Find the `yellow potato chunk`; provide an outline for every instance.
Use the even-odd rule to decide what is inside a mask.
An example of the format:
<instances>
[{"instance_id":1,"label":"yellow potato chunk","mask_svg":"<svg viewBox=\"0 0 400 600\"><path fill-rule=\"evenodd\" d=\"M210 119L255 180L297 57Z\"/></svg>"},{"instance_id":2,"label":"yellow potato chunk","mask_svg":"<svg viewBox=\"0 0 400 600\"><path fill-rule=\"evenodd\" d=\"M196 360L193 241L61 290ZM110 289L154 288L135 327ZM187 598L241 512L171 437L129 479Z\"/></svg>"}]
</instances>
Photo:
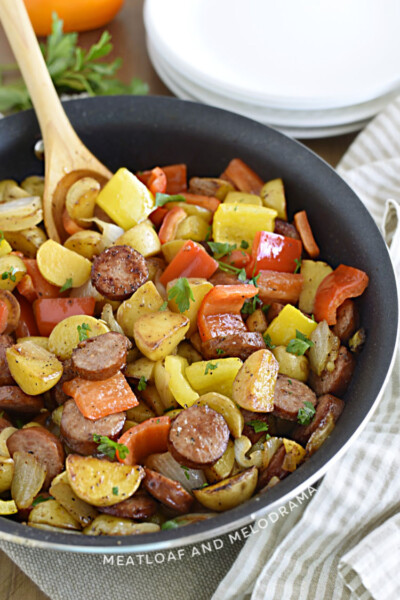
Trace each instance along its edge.
<instances>
[{"instance_id":1,"label":"yellow potato chunk","mask_svg":"<svg viewBox=\"0 0 400 600\"><path fill-rule=\"evenodd\" d=\"M94 506L111 506L128 498L135 493L145 475L144 469L140 465L129 466L124 464L96 458L89 456L82 456L71 454L66 458L66 469L68 478L68 482L76 495L82 500Z\"/></svg>"},{"instance_id":2,"label":"yellow potato chunk","mask_svg":"<svg viewBox=\"0 0 400 600\"><path fill-rule=\"evenodd\" d=\"M40 247L37 253L37 263L40 271L44 278L52 284L57 286L62 287L68 279L72 279L72 287L79 287L88 281L90 277L92 263L88 259L52 240L46 240Z\"/></svg>"},{"instance_id":3,"label":"yellow potato chunk","mask_svg":"<svg viewBox=\"0 0 400 600\"><path fill-rule=\"evenodd\" d=\"M80 530L80 523L55 499L51 499L38 504L30 511L28 521L30 523L44 524L56 527L67 529Z\"/></svg>"},{"instance_id":4,"label":"yellow potato chunk","mask_svg":"<svg viewBox=\"0 0 400 600\"><path fill-rule=\"evenodd\" d=\"M233 399L240 407L253 412L271 412L274 407L274 390L276 381L278 374L279 365L273 354L268 350L259 350L249 356L238 373L233 384Z\"/></svg>"},{"instance_id":5,"label":"yellow potato chunk","mask_svg":"<svg viewBox=\"0 0 400 600\"><path fill-rule=\"evenodd\" d=\"M76 315L67 318L58 323L49 336L49 351L54 353L60 360L65 360L71 357L73 349L80 343L79 331L83 328L88 338L94 337L108 332L109 328L102 321L86 315Z\"/></svg>"},{"instance_id":6,"label":"yellow potato chunk","mask_svg":"<svg viewBox=\"0 0 400 600\"><path fill-rule=\"evenodd\" d=\"M204 469L204 473L209 483L214 483L222 480L230 476L234 466L235 456L234 445L233 441L229 438L227 448L222 456L215 464L208 468Z\"/></svg>"},{"instance_id":7,"label":"yellow potato chunk","mask_svg":"<svg viewBox=\"0 0 400 600\"><path fill-rule=\"evenodd\" d=\"M86 527L83 531L84 534L89 535L138 535L148 533L154 533L160 531L160 526L157 524L148 522L138 523L130 519L103 514L96 517L92 524Z\"/></svg>"},{"instance_id":8,"label":"yellow potato chunk","mask_svg":"<svg viewBox=\"0 0 400 600\"><path fill-rule=\"evenodd\" d=\"M19 386L26 394L33 395L38 395L43 393L54 387L61 377L63 372L63 368L62 364L55 355L42 347L30 341L26 341L14 345L6 350L6 356L8 365L12 376Z\"/></svg>"},{"instance_id":9,"label":"yellow potato chunk","mask_svg":"<svg viewBox=\"0 0 400 600\"><path fill-rule=\"evenodd\" d=\"M127 245L133 248L142 254L145 258L153 256L159 253L161 249L161 244L158 236L151 222L147 220L130 229L120 236L116 241L114 245Z\"/></svg>"},{"instance_id":10,"label":"yellow potato chunk","mask_svg":"<svg viewBox=\"0 0 400 600\"><path fill-rule=\"evenodd\" d=\"M39 247L47 240L47 234L40 228L35 226L30 228L19 231L8 231L3 232L4 236L13 249L22 252L27 258L35 258ZM3 249L0 245L0 251Z\"/></svg>"},{"instance_id":11,"label":"yellow potato chunk","mask_svg":"<svg viewBox=\"0 0 400 600\"><path fill-rule=\"evenodd\" d=\"M48 339L50 338L43 336L30 336L26 337L22 337L17 339L17 344L28 341L33 343L45 349L46 350L48 350Z\"/></svg>"},{"instance_id":12,"label":"yellow potato chunk","mask_svg":"<svg viewBox=\"0 0 400 600\"><path fill-rule=\"evenodd\" d=\"M258 476L258 471L255 466L233 476L201 489L193 490L196 499L205 507L216 512L220 512L231 509L248 500L254 492L257 484Z\"/></svg>"},{"instance_id":13,"label":"yellow potato chunk","mask_svg":"<svg viewBox=\"0 0 400 600\"><path fill-rule=\"evenodd\" d=\"M103 249L103 239L100 232L88 230L86 231L79 231L70 236L64 243L64 247L90 260L92 260L94 256L100 254Z\"/></svg>"},{"instance_id":14,"label":"yellow potato chunk","mask_svg":"<svg viewBox=\"0 0 400 600\"><path fill-rule=\"evenodd\" d=\"M279 373L286 375L289 377L305 382L307 381L309 372L309 361L305 355L298 356L292 353L287 352L285 346L276 346L272 351L279 364Z\"/></svg>"},{"instance_id":15,"label":"yellow potato chunk","mask_svg":"<svg viewBox=\"0 0 400 600\"><path fill-rule=\"evenodd\" d=\"M182 315L167 310L149 314L140 317L135 323L133 329L133 336L137 346L144 356L154 361L160 360L172 353L185 336L189 328L190 323L188 318Z\"/></svg>"},{"instance_id":16,"label":"yellow potato chunk","mask_svg":"<svg viewBox=\"0 0 400 600\"><path fill-rule=\"evenodd\" d=\"M157 289L152 281L147 281L129 298L123 302L122 302L117 311L117 321L127 336L132 337L133 335L133 328L136 321L144 315L150 314L159 311L164 301Z\"/></svg>"},{"instance_id":17,"label":"yellow potato chunk","mask_svg":"<svg viewBox=\"0 0 400 600\"><path fill-rule=\"evenodd\" d=\"M128 364L125 369L125 377L132 378L140 380L143 377L146 382L154 380L154 372L156 363L148 358L143 357L133 362Z\"/></svg>"},{"instance_id":18,"label":"yellow potato chunk","mask_svg":"<svg viewBox=\"0 0 400 600\"><path fill-rule=\"evenodd\" d=\"M285 193L284 186L282 179L278 178L278 179L271 180L265 183L261 190L260 196L261 196L264 206L276 210L278 214L277 215L280 219L287 220L287 214Z\"/></svg>"},{"instance_id":19,"label":"yellow potato chunk","mask_svg":"<svg viewBox=\"0 0 400 600\"><path fill-rule=\"evenodd\" d=\"M24 276L27 270L23 261L18 256L11 254L6 254L0 257L0 290L4 290L13 291Z\"/></svg>"}]
</instances>

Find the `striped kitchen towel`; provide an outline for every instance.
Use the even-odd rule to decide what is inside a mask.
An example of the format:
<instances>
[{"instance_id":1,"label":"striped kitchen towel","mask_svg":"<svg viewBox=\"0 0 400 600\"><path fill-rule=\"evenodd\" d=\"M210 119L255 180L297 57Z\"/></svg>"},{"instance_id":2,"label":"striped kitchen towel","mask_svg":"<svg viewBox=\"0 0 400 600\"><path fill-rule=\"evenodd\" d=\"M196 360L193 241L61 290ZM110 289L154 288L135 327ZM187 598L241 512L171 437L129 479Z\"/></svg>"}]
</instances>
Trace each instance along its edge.
<instances>
[{"instance_id":1,"label":"striped kitchen towel","mask_svg":"<svg viewBox=\"0 0 400 600\"><path fill-rule=\"evenodd\" d=\"M400 392L400 355L398 350L393 373L378 407L365 429L348 451L328 472L317 491L308 502L267 528L263 535L249 538L229 572L214 594L213 600L283 600L398 600L400 596ZM388 244L397 275L400 276L400 96L391 104L360 133L338 166L338 171L360 197L375 219Z\"/></svg>"}]
</instances>

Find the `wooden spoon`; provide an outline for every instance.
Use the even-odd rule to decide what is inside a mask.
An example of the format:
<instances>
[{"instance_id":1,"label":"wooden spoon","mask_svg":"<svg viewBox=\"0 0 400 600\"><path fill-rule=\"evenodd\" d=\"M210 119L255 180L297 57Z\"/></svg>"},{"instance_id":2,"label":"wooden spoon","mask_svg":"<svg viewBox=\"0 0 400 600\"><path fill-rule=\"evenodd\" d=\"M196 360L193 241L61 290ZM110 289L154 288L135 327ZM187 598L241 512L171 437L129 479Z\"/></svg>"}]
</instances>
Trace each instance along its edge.
<instances>
[{"instance_id":1,"label":"wooden spoon","mask_svg":"<svg viewBox=\"0 0 400 600\"><path fill-rule=\"evenodd\" d=\"M62 217L67 189L76 181L85 176L92 176L103 185L113 174L91 154L79 138L69 122L50 77L35 34L31 25L23 0L0 0L0 18L30 94L40 126L45 149L45 183L43 203L45 226L49 237L59 242L64 241L67 236L62 224Z\"/></svg>"}]
</instances>

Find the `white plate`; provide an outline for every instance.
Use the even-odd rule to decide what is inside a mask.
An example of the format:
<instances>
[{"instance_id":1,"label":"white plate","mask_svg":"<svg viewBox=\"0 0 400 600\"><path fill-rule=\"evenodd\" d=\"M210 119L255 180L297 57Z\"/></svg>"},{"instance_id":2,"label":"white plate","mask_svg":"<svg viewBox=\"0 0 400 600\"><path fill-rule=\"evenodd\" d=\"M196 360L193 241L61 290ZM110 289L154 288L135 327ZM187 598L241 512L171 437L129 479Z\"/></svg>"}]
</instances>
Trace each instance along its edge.
<instances>
[{"instance_id":1,"label":"white plate","mask_svg":"<svg viewBox=\"0 0 400 600\"><path fill-rule=\"evenodd\" d=\"M369 101L391 91L400 84L400 36L397 31L400 20L400 1L393 0L254 0L146 0L144 12L145 24L151 38L156 39L165 59L179 72L209 89L231 95L237 100L279 108L310 109L329 109Z\"/></svg>"},{"instance_id":2,"label":"white plate","mask_svg":"<svg viewBox=\"0 0 400 600\"><path fill-rule=\"evenodd\" d=\"M147 37L147 46L149 55L153 63L157 62L158 66L169 79L199 101L242 114L246 116L275 126L296 127L327 127L349 125L355 122L370 119L383 109L399 92L398 90L374 100L364 103L338 109L298 111L294 110L281 110L258 106L248 103L240 102L222 94L218 94L195 83L175 70L173 65L168 63L158 51L156 42Z\"/></svg>"},{"instance_id":3,"label":"white plate","mask_svg":"<svg viewBox=\"0 0 400 600\"><path fill-rule=\"evenodd\" d=\"M285 134L298 139L312 139L326 137L330 137L344 134L363 129L369 120L360 121L345 125L320 128L322 127L290 127L273 125L269 122L258 119L263 124L271 126ZM151 56L151 51L149 47L149 53L151 57L153 65L158 74L168 88L178 97L185 100L194 101L198 102L200 100L197 97L183 89L179 84L172 80L154 56ZM225 108L223 105L221 108Z\"/></svg>"}]
</instances>

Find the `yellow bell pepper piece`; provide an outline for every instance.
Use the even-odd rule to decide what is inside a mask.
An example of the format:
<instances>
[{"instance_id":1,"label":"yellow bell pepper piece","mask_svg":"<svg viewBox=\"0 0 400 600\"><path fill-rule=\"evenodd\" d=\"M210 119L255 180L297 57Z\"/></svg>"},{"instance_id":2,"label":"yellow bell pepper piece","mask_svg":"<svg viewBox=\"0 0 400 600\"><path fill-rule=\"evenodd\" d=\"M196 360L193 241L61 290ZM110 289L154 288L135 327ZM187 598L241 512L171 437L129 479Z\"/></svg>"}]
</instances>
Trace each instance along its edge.
<instances>
[{"instance_id":1,"label":"yellow bell pepper piece","mask_svg":"<svg viewBox=\"0 0 400 600\"><path fill-rule=\"evenodd\" d=\"M0 498L0 515L7 515L16 514L18 511L18 509L14 501L15 500L1 500Z\"/></svg>"},{"instance_id":2,"label":"yellow bell pepper piece","mask_svg":"<svg viewBox=\"0 0 400 600\"><path fill-rule=\"evenodd\" d=\"M286 198L285 197L284 185L282 179L275 179L269 181L265 183L260 193L264 206L271 208L276 210L280 219L287 220Z\"/></svg>"},{"instance_id":3,"label":"yellow bell pepper piece","mask_svg":"<svg viewBox=\"0 0 400 600\"><path fill-rule=\"evenodd\" d=\"M250 204L260 206L262 206L262 201L260 196L254 194L246 193L238 191L230 191L225 198L224 203L246 204Z\"/></svg>"},{"instance_id":4,"label":"yellow bell pepper piece","mask_svg":"<svg viewBox=\"0 0 400 600\"><path fill-rule=\"evenodd\" d=\"M103 209L114 222L121 227L126 230L130 229L147 218L154 208L154 199L153 195L143 183L133 174L127 168L120 168L107 183L97 196L96 204Z\"/></svg>"},{"instance_id":5,"label":"yellow bell pepper piece","mask_svg":"<svg viewBox=\"0 0 400 600\"><path fill-rule=\"evenodd\" d=\"M4 238L3 238L0 243L0 257L10 253L12 250L12 248L8 241Z\"/></svg>"},{"instance_id":6,"label":"yellow bell pepper piece","mask_svg":"<svg viewBox=\"0 0 400 600\"><path fill-rule=\"evenodd\" d=\"M209 226L207 222L202 217L194 215L190 215L181 222L178 226L176 233L176 238L186 240L190 239L197 242L205 240L209 231Z\"/></svg>"},{"instance_id":7,"label":"yellow bell pepper piece","mask_svg":"<svg viewBox=\"0 0 400 600\"><path fill-rule=\"evenodd\" d=\"M248 204L236 204L222 203L215 212L213 224L213 237L214 241L222 243L235 243L240 245L242 240L248 242L249 246L252 246L256 232L261 231L273 231L277 214L275 210L259 206Z\"/></svg>"},{"instance_id":8,"label":"yellow bell pepper piece","mask_svg":"<svg viewBox=\"0 0 400 600\"><path fill-rule=\"evenodd\" d=\"M173 312L179 313L189 318L190 322L190 327L186 335L188 337L193 333L194 333L197 327L197 316L201 303L205 296L213 287L211 283L205 279L199 278L188 278L187 280L193 295L194 301L192 299L190 302L189 308L181 313L175 299L170 299L168 302L169 309ZM167 292L177 283L177 279L170 281L167 285Z\"/></svg>"},{"instance_id":9,"label":"yellow bell pepper piece","mask_svg":"<svg viewBox=\"0 0 400 600\"><path fill-rule=\"evenodd\" d=\"M266 330L265 335L269 335L272 343L277 346L286 346L291 340L296 338L296 330L309 337L317 326L317 323L303 314L300 310L289 304L287 304L278 315L270 324Z\"/></svg>"},{"instance_id":10,"label":"yellow bell pepper piece","mask_svg":"<svg viewBox=\"0 0 400 600\"><path fill-rule=\"evenodd\" d=\"M199 394L193 390L185 376L185 370L188 366L188 361L183 357L175 355L170 355L165 358L165 370L169 373L170 377L168 384L168 386L175 399L182 407L186 408L192 406L199 398Z\"/></svg>"},{"instance_id":11,"label":"yellow bell pepper piece","mask_svg":"<svg viewBox=\"0 0 400 600\"><path fill-rule=\"evenodd\" d=\"M208 361L198 361L187 367L185 371L186 376L190 384L198 393L202 395L208 392L217 392L232 399L232 388L234 380L243 363L239 358L230 357L223 359L215 359Z\"/></svg>"}]
</instances>

